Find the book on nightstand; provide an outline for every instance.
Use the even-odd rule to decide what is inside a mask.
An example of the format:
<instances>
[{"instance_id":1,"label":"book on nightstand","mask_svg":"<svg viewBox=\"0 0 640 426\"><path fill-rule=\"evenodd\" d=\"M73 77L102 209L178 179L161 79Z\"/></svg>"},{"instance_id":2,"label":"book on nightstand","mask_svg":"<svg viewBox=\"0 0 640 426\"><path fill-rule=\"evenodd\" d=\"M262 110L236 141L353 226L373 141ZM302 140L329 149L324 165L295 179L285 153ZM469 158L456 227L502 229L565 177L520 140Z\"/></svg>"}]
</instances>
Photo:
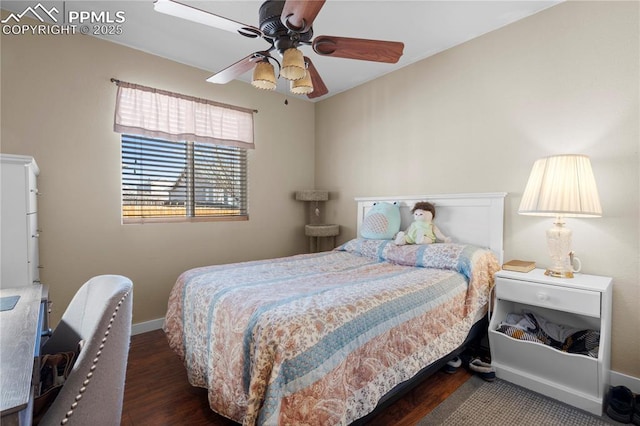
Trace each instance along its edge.
<instances>
[{"instance_id":1,"label":"book on nightstand","mask_svg":"<svg viewBox=\"0 0 640 426\"><path fill-rule=\"evenodd\" d=\"M502 265L502 269L505 270L520 272L527 273L535 268L535 261L511 260Z\"/></svg>"}]
</instances>

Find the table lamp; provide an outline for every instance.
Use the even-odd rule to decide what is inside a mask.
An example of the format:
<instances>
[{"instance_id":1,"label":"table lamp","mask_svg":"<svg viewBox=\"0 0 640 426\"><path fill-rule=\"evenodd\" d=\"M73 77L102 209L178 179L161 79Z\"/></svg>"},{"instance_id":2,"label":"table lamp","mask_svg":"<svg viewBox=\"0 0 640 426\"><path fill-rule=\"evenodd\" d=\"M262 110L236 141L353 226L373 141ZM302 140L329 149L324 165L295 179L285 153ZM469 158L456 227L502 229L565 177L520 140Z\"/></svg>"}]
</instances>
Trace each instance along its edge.
<instances>
[{"instance_id":1,"label":"table lamp","mask_svg":"<svg viewBox=\"0 0 640 426\"><path fill-rule=\"evenodd\" d=\"M547 216L555 217L554 226L546 231L548 249L553 265L544 274L555 277L572 278L574 270L571 260L573 256L572 245L572 231L565 226L564 217L601 217L602 211L595 180L589 158L583 155L558 155L539 159L534 164L522 197L518 212L524 215Z\"/></svg>"}]
</instances>

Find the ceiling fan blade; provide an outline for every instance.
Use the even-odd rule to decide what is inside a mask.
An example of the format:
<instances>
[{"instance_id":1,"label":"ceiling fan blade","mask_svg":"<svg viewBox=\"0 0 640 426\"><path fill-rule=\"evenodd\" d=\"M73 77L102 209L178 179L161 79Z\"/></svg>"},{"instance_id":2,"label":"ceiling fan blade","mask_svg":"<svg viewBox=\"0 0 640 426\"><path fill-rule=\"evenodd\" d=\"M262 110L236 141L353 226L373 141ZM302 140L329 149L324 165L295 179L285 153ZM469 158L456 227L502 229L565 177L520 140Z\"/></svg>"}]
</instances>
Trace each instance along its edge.
<instances>
[{"instance_id":1,"label":"ceiling fan blade","mask_svg":"<svg viewBox=\"0 0 640 426\"><path fill-rule=\"evenodd\" d=\"M218 84L225 84L237 78L237 77L254 68L255 63L265 56L271 56L266 52L257 52L251 54L213 75L205 81Z\"/></svg>"},{"instance_id":2,"label":"ceiling fan blade","mask_svg":"<svg viewBox=\"0 0 640 426\"><path fill-rule=\"evenodd\" d=\"M263 36L261 30L255 27L231 20L227 18L213 14L203 10L172 0L154 0L154 7L155 11L163 13L209 26L243 35L250 38L254 38Z\"/></svg>"},{"instance_id":3,"label":"ceiling fan blade","mask_svg":"<svg viewBox=\"0 0 640 426\"><path fill-rule=\"evenodd\" d=\"M282 23L289 29L299 32L304 32L308 31L325 2L325 0L286 0L281 16Z\"/></svg>"},{"instance_id":4,"label":"ceiling fan blade","mask_svg":"<svg viewBox=\"0 0 640 426\"><path fill-rule=\"evenodd\" d=\"M343 37L327 36L323 35L315 38L312 43L314 51L320 55L379 62L392 63L396 63L403 54L404 44L400 42L385 41Z\"/></svg>"},{"instance_id":5,"label":"ceiling fan blade","mask_svg":"<svg viewBox=\"0 0 640 426\"><path fill-rule=\"evenodd\" d=\"M309 98L314 98L322 96L328 93L328 90L317 70L310 59L305 56L304 58L308 66L307 71L309 72L314 90L310 93L306 95Z\"/></svg>"}]
</instances>

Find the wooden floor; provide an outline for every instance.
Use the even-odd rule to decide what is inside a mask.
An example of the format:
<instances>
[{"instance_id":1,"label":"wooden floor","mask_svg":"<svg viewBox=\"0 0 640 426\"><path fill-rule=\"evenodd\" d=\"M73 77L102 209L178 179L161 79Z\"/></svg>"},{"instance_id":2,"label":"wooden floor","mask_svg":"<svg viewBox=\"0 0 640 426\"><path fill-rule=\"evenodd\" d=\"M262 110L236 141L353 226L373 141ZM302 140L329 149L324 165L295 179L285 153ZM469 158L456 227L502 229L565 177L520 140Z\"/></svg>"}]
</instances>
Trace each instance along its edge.
<instances>
[{"instance_id":1,"label":"wooden floor","mask_svg":"<svg viewBox=\"0 0 640 426\"><path fill-rule=\"evenodd\" d=\"M214 413L209 409L206 390L189 386L184 367L179 359L169 348L163 331L158 330L133 336L131 342L127 372L122 419L122 426L159 425L207 425L220 426L237 424ZM470 373L461 367L455 374L437 373L371 420L370 425L396 425L400 426L414 425L423 417L445 399L470 377Z\"/></svg>"}]
</instances>

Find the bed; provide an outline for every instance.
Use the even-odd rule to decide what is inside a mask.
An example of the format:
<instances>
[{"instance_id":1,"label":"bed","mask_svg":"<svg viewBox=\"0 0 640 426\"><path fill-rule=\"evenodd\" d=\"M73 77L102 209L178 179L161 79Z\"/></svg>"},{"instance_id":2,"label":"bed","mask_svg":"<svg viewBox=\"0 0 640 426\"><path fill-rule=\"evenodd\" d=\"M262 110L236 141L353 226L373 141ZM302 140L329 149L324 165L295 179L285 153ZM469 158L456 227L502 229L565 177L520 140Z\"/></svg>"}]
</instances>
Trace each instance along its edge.
<instances>
[{"instance_id":1,"label":"bed","mask_svg":"<svg viewBox=\"0 0 640 426\"><path fill-rule=\"evenodd\" d=\"M248 425L305 424L332 425L358 422L399 393L408 385L432 370L460 351L486 310L494 275L502 261L502 245L504 193L393 197L357 198L357 237L332 251L283 258L197 268L182 273L171 291L164 327L170 346L183 360L191 385L208 389L209 406L216 412L237 422ZM437 210L436 223L444 234L454 239L450 244L396 246L392 241L360 238L360 229L370 209L376 202L396 202L400 207L403 230L412 221L410 210L414 203L424 200L434 203Z\"/></svg>"}]
</instances>

